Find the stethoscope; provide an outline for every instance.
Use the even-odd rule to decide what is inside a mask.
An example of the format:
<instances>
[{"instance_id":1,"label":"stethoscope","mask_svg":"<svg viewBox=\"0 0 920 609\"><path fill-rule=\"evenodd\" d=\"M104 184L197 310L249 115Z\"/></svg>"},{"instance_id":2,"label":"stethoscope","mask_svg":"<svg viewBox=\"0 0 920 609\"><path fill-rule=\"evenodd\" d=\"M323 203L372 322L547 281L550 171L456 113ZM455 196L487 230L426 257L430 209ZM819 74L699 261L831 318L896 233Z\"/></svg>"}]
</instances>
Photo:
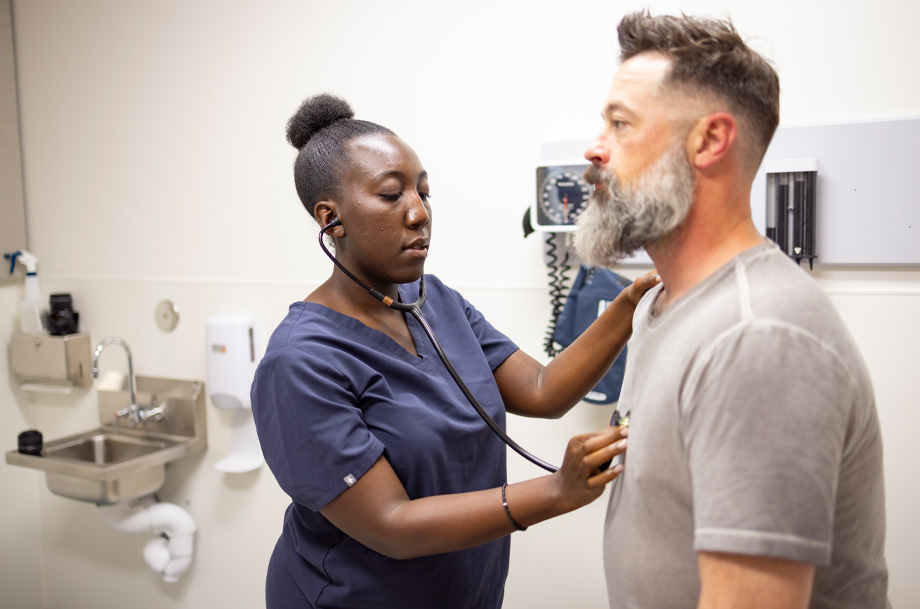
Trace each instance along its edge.
<instances>
[{"instance_id":1,"label":"stethoscope","mask_svg":"<svg viewBox=\"0 0 920 609\"><path fill-rule=\"evenodd\" d=\"M325 253L340 270L366 290L375 298L386 306L399 311L410 313L418 322L429 339L433 347L449 373L476 411L493 432L497 435L511 448L523 457L540 467L550 472L559 471L557 467L546 462L531 454L511 439L494 421L482 407L465 384L449 360L428 323L421 312L421 308L425 303L427 298L424 273L420 278L419 298L413 303L401 303L381 293L368 285L345 268L326 247L322 239L327 231L342 224L338 219L334 219L320 230L318 239L320 246Z\"/></svg>"}]
</instances>

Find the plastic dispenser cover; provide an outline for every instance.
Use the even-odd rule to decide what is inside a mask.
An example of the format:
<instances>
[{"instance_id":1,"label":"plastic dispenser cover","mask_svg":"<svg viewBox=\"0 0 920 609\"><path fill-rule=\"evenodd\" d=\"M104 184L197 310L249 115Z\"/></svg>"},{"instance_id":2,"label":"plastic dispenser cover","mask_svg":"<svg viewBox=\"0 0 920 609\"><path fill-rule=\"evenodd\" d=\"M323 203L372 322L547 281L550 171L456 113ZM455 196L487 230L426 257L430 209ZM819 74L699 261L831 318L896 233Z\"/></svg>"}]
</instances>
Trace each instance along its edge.
<instances>
[{"instance_id":1,"label":"plastic dispenser cover","mask_svg":"<svg viewBox=\"0 0 920 609\"><path fill-rule=\"evenodd\" d=\"M210 399L216 408L233 411L231 450L229 455L216 464L218 470L237 473L251 471L261 466L264 462L251 412L250 389L258 362L256 354L256 335L254 318L242 315L221 315L207 318L208 389Z\"/></svg>"}]
</instances>

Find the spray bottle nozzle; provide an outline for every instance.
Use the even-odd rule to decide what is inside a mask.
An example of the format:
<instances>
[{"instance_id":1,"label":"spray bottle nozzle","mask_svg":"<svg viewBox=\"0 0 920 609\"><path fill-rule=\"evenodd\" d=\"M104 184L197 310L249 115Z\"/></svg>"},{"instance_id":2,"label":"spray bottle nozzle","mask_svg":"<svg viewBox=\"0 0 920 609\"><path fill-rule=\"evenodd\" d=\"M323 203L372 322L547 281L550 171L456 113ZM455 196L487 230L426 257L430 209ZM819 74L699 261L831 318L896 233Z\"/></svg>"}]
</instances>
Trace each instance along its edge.
<instances>
[{"instance_id":1,"label":"spray bottle nozzle","mask_svg":"<svg viewBox=\"0 0 920 609\"><path fill-rule=\"evenodd\" d=\"M10 274L14 273L17 260L26 267L27 274L34 275L37 273L37 264L38 260L36 256L25 250L21 249L11 253L5 253L4 258L11 259Z\"/></svg>"}]
</instances>

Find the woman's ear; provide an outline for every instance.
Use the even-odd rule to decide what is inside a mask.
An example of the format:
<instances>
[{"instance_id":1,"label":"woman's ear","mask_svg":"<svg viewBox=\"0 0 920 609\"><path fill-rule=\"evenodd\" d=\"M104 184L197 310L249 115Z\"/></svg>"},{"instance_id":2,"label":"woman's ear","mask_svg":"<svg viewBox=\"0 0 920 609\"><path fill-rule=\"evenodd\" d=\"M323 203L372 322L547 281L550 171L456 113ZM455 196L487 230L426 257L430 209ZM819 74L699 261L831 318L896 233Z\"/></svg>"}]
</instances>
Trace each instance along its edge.
<instances>
[{"instance_id":1,"label":"woman's ear","mask_svg":"<svg viewBox=\"0 0 920 609\"><path fill-rule=\"evenodd\" d=\"M325 227L334 220L338 218L337 207L336 203L332 201L319 201L314 208L314 217L321 227ZM340 223L331 230L326 233L331 234L333 237L340 238L345 236L345 229Z\"/></svg>"},{"instance_id":2,"label":"woman's ear","mask_svg":"<svg viewBox=\"0 0 920 609\"><path fill-rule=\"evenodd\" d=\"M701 118L691 131L689 138L689 158L692 165L698 169L703 170L708 169L722 161L732 149L736 139L738 128L736 120L731 114L724 112L718 112Z\"/></svg>"}]
</instances>

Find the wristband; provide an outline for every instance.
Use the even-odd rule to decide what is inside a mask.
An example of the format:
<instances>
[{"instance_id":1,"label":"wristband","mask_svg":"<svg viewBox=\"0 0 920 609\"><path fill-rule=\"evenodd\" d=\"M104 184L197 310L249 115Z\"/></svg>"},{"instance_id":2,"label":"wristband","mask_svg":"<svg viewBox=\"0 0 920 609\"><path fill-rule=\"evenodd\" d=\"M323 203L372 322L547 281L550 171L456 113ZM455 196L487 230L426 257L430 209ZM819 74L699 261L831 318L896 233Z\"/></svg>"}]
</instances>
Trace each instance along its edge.
<instances>
[{"instance_id":1,"label":"wristband","mask_svg":"<svg viewBox=\"0 0 920 609\"><path fill-rule=\"evenodd\" d=\"M522 532L527 530L528 527L519 525L513 518L510 511L507 501L506 496L506 491L507 481L502 486L501 493L502 491L502 502L504 510L508 519L515 529Z\"/></svg>"}]
</instances>

